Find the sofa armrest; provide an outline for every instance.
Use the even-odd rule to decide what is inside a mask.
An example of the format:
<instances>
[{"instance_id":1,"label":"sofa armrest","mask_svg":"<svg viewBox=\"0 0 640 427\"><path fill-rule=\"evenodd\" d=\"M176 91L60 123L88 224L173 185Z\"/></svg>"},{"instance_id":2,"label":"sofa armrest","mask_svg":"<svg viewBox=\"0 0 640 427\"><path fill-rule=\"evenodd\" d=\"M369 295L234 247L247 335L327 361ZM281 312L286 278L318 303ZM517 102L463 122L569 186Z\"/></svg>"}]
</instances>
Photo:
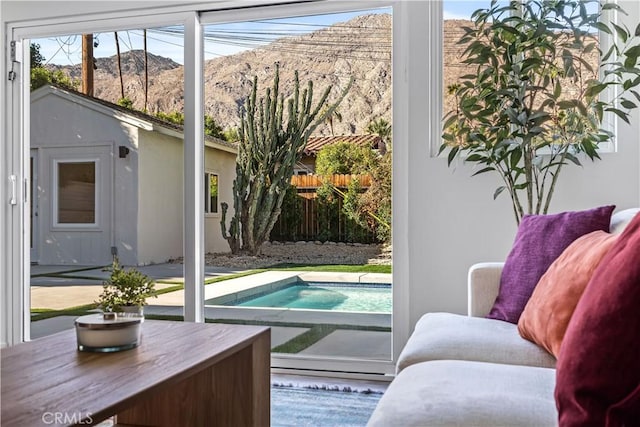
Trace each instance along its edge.
<instances>
[{"instance_id":1,"label":"sofa armrest","mask_svg":"<svg viewBox=\"0 0 640 427\"><path fill-rule=\"evenodd\" d=\"M475 317L484 317L489 313L493 305L498 294L502 270L504 266L504 262L491 262L489 263L478 263L470 267L468 274L468 315Z\"/></svg>"}]
</instances>

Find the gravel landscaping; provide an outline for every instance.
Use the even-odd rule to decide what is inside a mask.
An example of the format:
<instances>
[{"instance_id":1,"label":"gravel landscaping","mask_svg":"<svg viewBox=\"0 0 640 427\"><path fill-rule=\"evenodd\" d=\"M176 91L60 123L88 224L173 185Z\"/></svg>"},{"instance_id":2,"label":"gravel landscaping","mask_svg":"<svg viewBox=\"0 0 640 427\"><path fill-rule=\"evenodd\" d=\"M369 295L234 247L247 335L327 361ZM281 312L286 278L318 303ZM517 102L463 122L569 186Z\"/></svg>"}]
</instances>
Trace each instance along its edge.
<instances>
[{"instance_id":1,"label":"gravel landscaping","mask_svg":"<svg viewBox=\"0 0 640 427\"><path fill-rule=\"evenodd\" d=\"M205 259L207 265L225 267L247 268L248 269L269 267L278 264L336 264L355 265L372 264L391 265L391 245L361 244L357 243L351 244L328 242L323 243L319 242L266 242L263 246L261 256L232 255L227 253L206 254Z\"/></svg>"}]
</instances>

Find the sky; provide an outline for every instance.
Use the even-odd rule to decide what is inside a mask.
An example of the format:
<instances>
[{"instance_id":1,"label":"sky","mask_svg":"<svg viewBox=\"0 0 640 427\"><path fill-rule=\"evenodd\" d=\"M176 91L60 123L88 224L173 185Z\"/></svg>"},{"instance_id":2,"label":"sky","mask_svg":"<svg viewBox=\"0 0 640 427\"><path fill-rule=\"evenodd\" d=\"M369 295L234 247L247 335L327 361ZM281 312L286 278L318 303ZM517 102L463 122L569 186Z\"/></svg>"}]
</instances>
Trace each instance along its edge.
<instances>
[{"instance_id":1,"label":"sky","mask_svg":"<svg viewBox=\"0 0 640 427\"><path fill-rule=\"evenodd\" d=\"M470 19L471 14L478 9L490 7L490 0L445 0L443 3L443 16L445 20L450 19Z\"/></svg>"},{"instance_id":2,"label":"sky","mask_svg":"<svg viewBox=\"0 0 640 427\"><path fill-rule=\"evenodd\" d=\"M359 15L375 13L391 13L390 7L370 10L341 13L234 23L209 25L205 26L205 59L207 60L262 46L277 38L289 35L302 35L338 23L347 21ZM70 35L47 38L34 39L30 42L40 44L40 52L45 58L45 63L62 65L77 64L81 62L81 35ZM165 27L156 29L147 29L148 52L170 58L179 63L183 64L183 37L181 27ZM116 55L115 36L113 32L94 34L94 56L98 58ZM134 49L143 49L143 32L141 28L118 32L121 53Z\"/></svg>"}]
</instances>

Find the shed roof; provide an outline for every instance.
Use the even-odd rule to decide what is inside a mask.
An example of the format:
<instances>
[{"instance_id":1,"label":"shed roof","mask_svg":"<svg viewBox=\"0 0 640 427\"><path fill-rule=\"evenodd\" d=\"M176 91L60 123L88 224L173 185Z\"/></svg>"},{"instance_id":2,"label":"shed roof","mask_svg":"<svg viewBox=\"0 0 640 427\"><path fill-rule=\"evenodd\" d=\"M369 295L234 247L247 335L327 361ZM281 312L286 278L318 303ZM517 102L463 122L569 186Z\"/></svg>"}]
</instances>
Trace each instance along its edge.
<instances>
[{"instance_id":1,"label":"shed roof","mask_svg":"<svg viewBox=\"0 0 640 427\"><path fill-rule=\"evenodd\" d=\"M315 156L323 147L337 143L343 142L350 143L362 146L367 146L373 149L379 149L382 142L383 142L382 138L374 134L365 134L361 135L352 135L330 136L324 136L310 137L304 151L305 155Z\"/></svg>"},{"instance_id":2,"label":"shed roof","mask_svg":"<svg viewBox=\"0 0 640 427\"><path fill-rule=\"evenodd\" d=\"M130 109L108 101L93 97L71 89L65 88L55 85L46 85L35 90L32 94L31 100L33 101L50 93L70 100L73 102L79 102L84 103L88 107L105 107L109 111L113 113L109 115L118 120L125 121L140 128L150 131L158 130L162 133L168 133L180 138L184 138L184 130L183 126L170 122L140 111ZM211 136L205 134L205 143L209 146L230 152L237 153L237 143L230 142ZM100 111L101 108L94 108Z\"/></svg>"}]
</instances>

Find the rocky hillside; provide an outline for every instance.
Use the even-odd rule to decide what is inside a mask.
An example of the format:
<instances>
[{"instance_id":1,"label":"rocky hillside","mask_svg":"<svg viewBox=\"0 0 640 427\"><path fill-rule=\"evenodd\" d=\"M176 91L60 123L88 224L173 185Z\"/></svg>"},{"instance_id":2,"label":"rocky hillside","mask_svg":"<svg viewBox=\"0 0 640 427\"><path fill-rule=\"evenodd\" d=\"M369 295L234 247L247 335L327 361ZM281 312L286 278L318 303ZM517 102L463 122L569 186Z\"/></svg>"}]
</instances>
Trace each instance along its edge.
<instances>
[{"instance_id":1,"label":"rocky hillside","mask_svg":"<svg viewBox=\"0 0 640 427\"><path fill-rule=\"evenodd\" d=\"M368 124L381 116L391 122L391 15L363 15L362 16L303 36L281 38L264 47L207 61L205 65L205 111L225 128L236 127L239 123L238 110L251 90L251 85L254 75L258 75L258 84L263 89L272 84L274 64L279 63L281 93L290 94L293 90L294 70L298 70L302 89L312 80L314 86L314 94L318 99L328 85L334 85L330 97L334 100L353 75L354 84L339 109L343 121L334 120L334 135L364 133ZM152 112L183 110L183 67L169 59L149 54L149 89L147 109ZM133 51L122 55L123 78L126 96L133 100L135 108L142 109L144 100L143 51ZM94 79L94 93L96 97L115 102L122 96L115 57L97 58ZM80 65L60 68L75 78L80 78ZM329 127L325 126L316 133L325 135L330 133Z\"/></svg>"},{"instance_id":2,"label":"rocky hillside","mask_svg":"<svg viewBox=\"0 0 640 427\"><path fill-rule=\"evenodd\" d=\"M280 90L288 95L292 92L294 69L299 71L301 87L305 88L308 81L313 81L315 97L319 97L326 87L333 85L331 98L335 99L351 77L356 80L339 109L343 121L334 120L333 133L337 135L362 134L371 121L381 117L391 122L391 15L364 15L303 36L281 38L264 47L207 61L205 65L205 111L225 128L233 128L239 125L238 111L250 91L254 74L258 76L261 92L272 83L274 64L279 62L281 71ZM183 110L183 67L170 59L149 53L149 93L147 109L151 112ZM463 65L460 60L463 47L457 43L464 32L461 28L472 25L468 20L445 20L444 25L444 108L446 112L453 108L453 98L445 92L447 87L458 80L462 75L475 72L475 68ZM122 54L122 64L125 95L134 101L135 108L144 109L144 89L143 52L139 50ZM95 96L114 102L121 97L116 57L96 59L95 84ZM80 78L80 64L69 67L58 67L75 78ZM316 134L329 135L332 131L327 124L317 130ZM588 61L597 65L595 49ZM438 60L432 66L441 66Z\"/></svg>"}]
</instances>

